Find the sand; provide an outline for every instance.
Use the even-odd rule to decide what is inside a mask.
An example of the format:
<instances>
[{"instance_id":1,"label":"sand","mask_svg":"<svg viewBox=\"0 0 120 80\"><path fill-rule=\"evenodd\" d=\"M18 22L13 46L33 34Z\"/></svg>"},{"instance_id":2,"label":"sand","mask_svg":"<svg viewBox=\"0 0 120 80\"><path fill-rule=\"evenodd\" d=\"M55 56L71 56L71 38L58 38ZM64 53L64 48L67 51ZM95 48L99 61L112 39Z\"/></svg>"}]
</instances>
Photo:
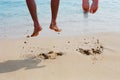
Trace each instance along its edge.
<instances>
[{"instance_id":1,"label":"sand","mask_svg":"<svg viewBox=\"0 0 120 80\"><path fill-rule=\"evenodd\" d=\"M7 39L0 39L0 80L120 80L120 41L120 33L115 33L111 32L113 33L103 33L88 35L73 36L67 37L68 36L46 37L27 38ZM96 44L95 44L97 40L99 40L99 44L103 46L103 51L99 54L95 54L89 55L83 54L78 51L79 48L87 49L96 48ZM49 51L60 52L64 53L63 54L62 56L58 56L57 55L55 59L43 59L38 56L39 54L44 53L48 53Z\"/></svg>"}]
</instances>

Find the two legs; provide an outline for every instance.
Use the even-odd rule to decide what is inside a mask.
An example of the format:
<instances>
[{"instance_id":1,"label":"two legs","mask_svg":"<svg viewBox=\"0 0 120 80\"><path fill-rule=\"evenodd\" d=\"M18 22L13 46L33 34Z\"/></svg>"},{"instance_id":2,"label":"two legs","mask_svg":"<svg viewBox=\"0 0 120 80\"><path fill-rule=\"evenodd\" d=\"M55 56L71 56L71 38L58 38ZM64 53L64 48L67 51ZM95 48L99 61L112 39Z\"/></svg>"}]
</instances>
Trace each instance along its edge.
<instances>
[{"instance_id":1,"label":"two legs","mask_svg":"<svg viewBox=\"0 0 120 80\"><path fill-rule=\"evenodd\" d=\"M37 36L42 29L42 28L39 22L37 15L37 10L35 0L26 0L27 5L33 20L34 26L34 30L32 35L30 36L32 37ZM56 32L60 32L61 31L57 26L56 20L59 6L59 0L51 0L51 12L52 16L51 20L50 29L56 31ZM92 0L93 2L90 8L90 11L89 8L89 0L82 0L83 4L82 5L84 12L96 13L95 12L97 11L98 7L98 0Z\"/></svg>"},{"instance_id":2,"label":"two legs","mask_svg":"<svg viewBox=\"0 0 120 80\"><path fill-rule=\"evenodd\" d=\"M85 13L86 12L95 13L97 11L98 7L98 0L91 0L93 1L91 7L89 6L89 2L89 0L82 0L83 4L82 2L82 6ZM90 7L90 11L89 8L89 7Z\"/></svg>"},{"instance_id":3,"label":"two legs","mask_svg":"<svg viewBox=\"0 0 120 80\"><path fill-rule=\"evenodd\" d=\"M37 36L42 29L42 28L39 22L37 15L37 9L36 5L35 0L26 0L27 5L33 20L34 26L34 30L32 35L30 36L33 37ZM50 29L56 31L56 32L60 32L61 31L57 26L56 20L59 6L59 0L51 0L51 10L52 16L51 20Z\"/></svg>"}]
</instances>

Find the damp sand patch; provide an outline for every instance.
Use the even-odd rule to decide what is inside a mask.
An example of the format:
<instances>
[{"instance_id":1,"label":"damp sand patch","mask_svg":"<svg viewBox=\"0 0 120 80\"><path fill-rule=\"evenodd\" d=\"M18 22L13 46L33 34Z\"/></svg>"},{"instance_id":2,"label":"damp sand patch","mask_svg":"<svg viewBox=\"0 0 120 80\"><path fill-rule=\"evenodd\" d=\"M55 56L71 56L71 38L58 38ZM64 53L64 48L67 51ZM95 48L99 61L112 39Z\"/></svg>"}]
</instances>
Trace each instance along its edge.
<instances>
[{"instance_id":1,"label":"damp sand patch","mask_svg":"<svg viewBox=\"0 0 120 80\"><path fill-rule=\"evenodd\" d=\"M104 46L102 44L99 39L95 39L94 41L88 41L85 39L83 40L86 42L83 42L83 45L75 50L82 54L89 55L91 55L102 54L104 50Z\"/></svg>"}]
</instances>

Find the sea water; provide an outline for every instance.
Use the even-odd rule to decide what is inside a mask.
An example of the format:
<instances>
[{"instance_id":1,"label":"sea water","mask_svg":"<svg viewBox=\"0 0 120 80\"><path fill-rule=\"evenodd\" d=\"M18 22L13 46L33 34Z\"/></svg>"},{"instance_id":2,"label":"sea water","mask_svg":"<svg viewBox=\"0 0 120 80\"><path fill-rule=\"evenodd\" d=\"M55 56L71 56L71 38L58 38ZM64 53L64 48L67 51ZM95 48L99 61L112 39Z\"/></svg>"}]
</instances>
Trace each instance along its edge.
<instances>
[{"instance_id":1,"label":"sea water","mask_svg":"<svg viewBox=\"0 0 120 80\"><path fill-rule=\"evenodd\" d=\"M99 0L99 7L98 11L94 14L89 14L91 13L85 14L84 14L81 6L82 2L82 0L60 0L59 13L58 11L57 23L58 27L62 29L61 35L77 35L93 33L100 32L119 32L120 30L120 0ZM33 28L33 23L27 7L26 5L26 1L24 0L0 0L0 37L19 37L28 35L32 34ZM39 20L40 23L43 28L44 29L40 32L40 36L51 36L51 35L55 36L58 34L53 31L52 32L49 28L51 17L51 11L50 4L50 0L35 0L37 5L37 12ZM91 3L91 0L90 1Z\"/></svg>"}]
</instances>

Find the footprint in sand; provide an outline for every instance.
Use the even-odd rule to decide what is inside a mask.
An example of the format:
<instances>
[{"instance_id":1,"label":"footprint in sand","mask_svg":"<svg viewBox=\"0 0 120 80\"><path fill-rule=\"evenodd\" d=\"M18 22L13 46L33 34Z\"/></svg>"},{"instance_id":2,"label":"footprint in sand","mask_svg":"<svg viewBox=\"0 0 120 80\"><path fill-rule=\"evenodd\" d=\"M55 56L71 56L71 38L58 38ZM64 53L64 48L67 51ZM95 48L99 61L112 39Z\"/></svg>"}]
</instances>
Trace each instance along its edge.
<instances>
[{"instance_id":1,"label":"footprint in sand","mask_svg":"<svg viewBox=\"0 0 120 80\"><path fill-rule=\"evenodd\" d=\"M102 53L104 48L102 44L101 46L99 39L97 39L95 43L89 44L91 42L85 42L84 44L87 46L95 45L91 48L91 47L87 49L83 48L79 48L75 50L79 52L80 52L80 53L88 55L101 54Z\"/></svg>"},{"instance_id":2,"label":"footprint in sand","mask_svg":"<svg viewBox=\"0 0 120 80\"><path fill-rule=\"evenodd\" d=\"M61 52L57 52L51 51L47 53L41 53L36 56L37 58L46 59L56 59L58 55L59 56L62 56L64 54Z\"/></svg>"}]
</instances>

